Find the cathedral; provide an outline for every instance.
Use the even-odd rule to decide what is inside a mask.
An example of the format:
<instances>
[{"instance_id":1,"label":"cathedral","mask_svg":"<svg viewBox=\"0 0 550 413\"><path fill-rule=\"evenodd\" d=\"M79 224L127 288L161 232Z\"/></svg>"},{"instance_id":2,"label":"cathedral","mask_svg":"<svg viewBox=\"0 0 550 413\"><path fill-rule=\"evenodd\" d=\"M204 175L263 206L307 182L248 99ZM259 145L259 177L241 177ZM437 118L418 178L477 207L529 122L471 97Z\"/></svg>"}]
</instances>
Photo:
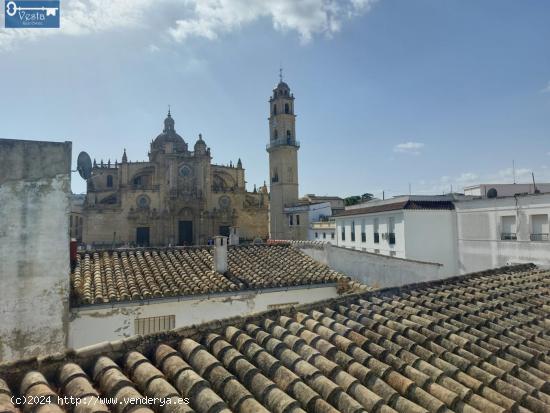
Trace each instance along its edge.
<instances>
[{"instance_id":1,"label":"cathedral","mask_svg":"<svg viewBox=\"0 0 550 413\"><path fill-rule=\"evenodd\" d=\"M94 162L91 176L87 181L87 195L81 212L83 219L82 242L96 246L124 245L153 246L206 244L214 235L233 235L245 240L268 237L268 193L266 185L251 192L246 191L245 171L240 158L236 164L218 165L213 163L210 149L200 134L191 151L185 140L176 132L174 119L168 110L163 130L151 143L148 161L129 162L125 149L120 162Z\"/></svg>"}]
</instances>

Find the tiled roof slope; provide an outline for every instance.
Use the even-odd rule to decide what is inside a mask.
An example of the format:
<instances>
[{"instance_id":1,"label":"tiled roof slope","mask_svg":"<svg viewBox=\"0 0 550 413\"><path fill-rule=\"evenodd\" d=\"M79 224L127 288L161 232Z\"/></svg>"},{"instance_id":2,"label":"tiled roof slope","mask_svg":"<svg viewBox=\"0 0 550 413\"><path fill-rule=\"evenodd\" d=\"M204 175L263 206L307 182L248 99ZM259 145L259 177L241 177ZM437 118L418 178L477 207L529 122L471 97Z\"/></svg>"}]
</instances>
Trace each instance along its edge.
<instances>
[{"instance_id":1,"label":"tiled roof slope","mask_svg":"<svg viewBox=\"0 0 550 413\"><path fill-rule=\"evenodd\" d=\"M182 296L222 292L336 282L343 276L288 245L256 245L252 246L230 247L228 251L229 272L224 275L213 270L213 262L212 249L207 247L155 249L140 249L84 252L79 254L76 266L71 276L71 282L75 305L146 299L173 296Z\"/></svg>"},{"instance_id":2,"label":"tiled roof slope","mask_svg":"<svg viewBox=\"0 0 550 413\"><path fill-rule=\"evenodd\" d=\"M409 413L432 412L550 412L550 272L523 265L498 272L492 271L436 282L355 295L281 311L272 311L245 318L236 318L182 329L160 335L132 338L38 360L29 360L0 367L0 374L7 382L0 382L0 411L31 410L31 406L12 406L8 395L60 395L84 397L97 403L93 411L80 404L73 413L106 412L128 413L131 408L123 405L109 406L101 403L97 397L150 397L165 398L188 397L191 404L165 408L144 403L138 406L139 413L158 412L316 412L322 413L395 412ZM39 409L40 413L58 413L62 408L52 404Z\"/></svg>"}]
</instances>

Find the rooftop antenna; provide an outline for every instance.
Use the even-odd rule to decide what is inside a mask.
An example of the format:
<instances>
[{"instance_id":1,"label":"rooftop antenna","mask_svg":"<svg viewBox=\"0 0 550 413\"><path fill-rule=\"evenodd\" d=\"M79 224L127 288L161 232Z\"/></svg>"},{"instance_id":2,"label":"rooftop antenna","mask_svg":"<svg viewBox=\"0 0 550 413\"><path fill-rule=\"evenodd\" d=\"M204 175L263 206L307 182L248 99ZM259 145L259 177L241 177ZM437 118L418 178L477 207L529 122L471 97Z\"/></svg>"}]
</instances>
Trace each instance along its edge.
<instances>
[{"instance_id":1,"label":"rooftop antenna","mask_svg":"<svg viewBox=\"0 0 550 413\"><path fill-rule=\"evenodd\" d=\"M77 160L77 170L80 175L84 180L88 180L91 176L92 166L91 158L90 157L86 152L83 151L79 153Z\"/></svg>"},{"instance_id":2,"label":"rooftop antenna","mask_svg":"<svg viewBox=\"0 0 550 413\"><path fill-rule=\"evenodd\" d=\"M532 172L533 188L535 194L537 194L541 192L537 189L534 175L534 172Z\"/></svg>"},{"instance_id":3,"label":"rooftop antenna","mask_svg":"<svg viewBox=\"0 0 550 413\"><path fill-rule=\"evenodd\" d=\"M516 184L516 180L515 165L515 160L513 160L513 183Z\"/></svg>"}]
</instances>

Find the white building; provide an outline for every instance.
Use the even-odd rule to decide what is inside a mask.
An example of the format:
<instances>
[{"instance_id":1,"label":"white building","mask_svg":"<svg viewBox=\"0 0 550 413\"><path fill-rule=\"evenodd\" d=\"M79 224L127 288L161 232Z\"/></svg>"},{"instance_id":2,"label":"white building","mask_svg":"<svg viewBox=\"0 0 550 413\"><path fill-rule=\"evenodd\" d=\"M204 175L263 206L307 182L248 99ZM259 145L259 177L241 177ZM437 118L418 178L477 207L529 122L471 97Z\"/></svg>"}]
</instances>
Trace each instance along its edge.
<instances>
[{"instance_id":1,"label":"white building","mask_svg":"<svg viewBox=\"0 0 550 413\"><path fill-rule=\"evenodd\" d=\"M511 183L513 184L479 184L467 187L464 188L464 195L469 196L482 197L486 198L507 197L522 194L534 194L538 192L541 193L546 193L550 192L550 183L537 183L536 185L532 183L525 183L517 184Z\"/></svg>"},{"instance_id":2,"label":"white building","mask_svg":"<svg viewBox=\"0 0 550 413\"><path fill-rule=\"evenodd\" d=\"M376 200L365 203L362 208L351 208L334 217L336 230L336 245L343 247L401 258L438 263L444 265L443 272L448 275L457 273L456 232L456 219L452 197L446 196L403 196L385 200Z\"/></svg>"},{"instance_id":3,"label":"white building","mask_svg":"<svg viewBox=\"0 0 550 413\"><path fill-rule=\"evenodd\" d=\"M457 219L459 271L465 273L515 263L522 263L531 262L541 265L550 265L549 221L550 207L550 194L536 194L496 198L485 198L455 202Z\"/></svg>"},{"instance_id":4,"label":"white building","mask_svg":"<svg viewBox=\"0 0 550 413\"><path fill-rule=\"evenodd\" d=\"M335 234L335 221L333 217L331 217L320 221L312 222L310 225L309 237L307 238L311 241L321 241L330 243L337 246L337 242Z\"/></svg>"},{"instance_id":5,"label":"white building","mask_svg":"<svg viewBox=\"0 0 550 413\"><path fill-rule=\"evenodd\" d=\"M331 202L323 202L315 203L303 202L290 206L284 207L284 217L288 223L288 229L291 240L306 240L310 239L310 229L311 223L316 222L331 216L332 214Z\"/></svg>"}]
</instances>

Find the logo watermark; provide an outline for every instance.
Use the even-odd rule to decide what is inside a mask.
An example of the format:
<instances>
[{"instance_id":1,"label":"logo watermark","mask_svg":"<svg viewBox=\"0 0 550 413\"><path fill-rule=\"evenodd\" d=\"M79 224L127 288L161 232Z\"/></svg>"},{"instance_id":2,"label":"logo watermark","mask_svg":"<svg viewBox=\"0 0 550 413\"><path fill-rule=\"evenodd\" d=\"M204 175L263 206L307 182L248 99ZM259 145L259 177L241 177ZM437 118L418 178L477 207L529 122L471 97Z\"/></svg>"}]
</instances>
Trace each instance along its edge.
<instances>
[{"instance_id":1,"label":"logo watermark","mask_svg":"<svg viewBox=\"0 0 550 413\"><path fill-rule=\"evenodd\" d=\"M5 28L60 28L60 0L5 0Z\"/></svg>"}]
</instances>

